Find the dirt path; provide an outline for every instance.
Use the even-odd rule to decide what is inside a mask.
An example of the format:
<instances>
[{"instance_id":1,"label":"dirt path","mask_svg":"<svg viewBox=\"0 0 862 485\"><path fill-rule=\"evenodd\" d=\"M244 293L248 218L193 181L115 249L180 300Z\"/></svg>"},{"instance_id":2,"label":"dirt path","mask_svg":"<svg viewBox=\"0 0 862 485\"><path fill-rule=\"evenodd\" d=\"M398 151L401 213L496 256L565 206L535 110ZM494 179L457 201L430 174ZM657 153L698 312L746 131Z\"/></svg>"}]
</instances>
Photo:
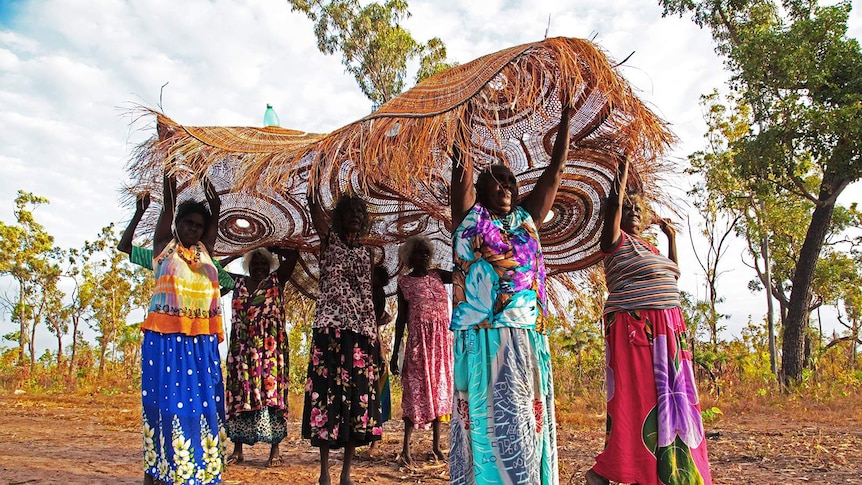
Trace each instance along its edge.
<instances>
[{"instance_id":1,"label":"dirt path","mask_svg":"<svg viewBox=\"0 0 862 485\"><path fill-rule=\"evenodd\" d=\"M140 402L137 395L79 397L0 394L0 484L140 484L141 439L139 430ZM849 415L813 408L805 412L784 413L801 416L795 419L765 412L736 415L729 413L718 423L709 427L709 450L715 484L791 484L795 483L862 484L862 410L856 410ZM446 464L433 462L430 457L430 432L415 432L415 457L420 464L413 470L395 465L400 445L400 423L390 422L387 426L379 459L357 461L354 476L355 484L448 483ZM245 447L245 464L229 467L224 476L226 484L282 483L293 485L316 483L318 452L298 437L298 423L292 423L289 438L281 446L286 465L276 469L265 468L268 446ZM592 457L601 446L603 425L601 417L596 416L592 427L560 425L558 441L562 484L581 484L582 473L592 464ZM340 454L333 453L331 474L335 480L340 469Z\"/></svg>"}]
</instances>

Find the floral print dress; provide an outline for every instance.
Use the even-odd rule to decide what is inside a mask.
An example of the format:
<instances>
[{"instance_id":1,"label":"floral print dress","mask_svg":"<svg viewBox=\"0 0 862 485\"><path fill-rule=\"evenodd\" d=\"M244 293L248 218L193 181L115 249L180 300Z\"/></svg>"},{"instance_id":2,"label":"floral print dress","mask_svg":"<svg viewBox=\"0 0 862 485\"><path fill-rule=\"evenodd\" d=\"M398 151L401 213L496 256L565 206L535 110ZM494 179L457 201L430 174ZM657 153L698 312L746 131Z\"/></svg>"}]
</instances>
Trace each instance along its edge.
<instances>
[{"instance_id":1,"label":"floral print dress","mask_svg":"<svg viewBox=\"0 0 862 485\"><path fill-rule=\"evenodd\" d=\"M607 432L604 450L596 457L595 472L615 482L649 485L708 485L712 484L698 394L695 384L691 351L687 348L686 326L679 305L663 309L672 293L657 291L653 288L647 287L628 298L607 300L619 302L606 306L604 320L606 347ZM617 248L605 257L607 280L620 283L609 285L612 294L621 293L641 282L652 282L658 287L665 280L675 282L674 273L663 274L660 268L675 264L647 242L624 233ZM628 268L625 274L617 274L617 268ZM638 268L638 275L631 268Z\"/></svg>"},{"instance_id":2,"label":"floral print dress","mask_svg":"<svg viewBox=\"0 0 862 485\"><path fill-rule=\"evenodd\" d=\"M453 277L453 310L451 328L454 333L454 383L453 412L450 427L450 478L452 484L559 484L553 386L549 342L542 323L545 298L545 272L537 228L529 213L519 206L504 218L493 217L481 204L475 204L453 235L454 266Z\"/></svg>"},{"instance_id":3,"label":"floral print dress","mask_svg":"<svg viewBox=\"0 0 862 485\"><path fill-rule=\"evenodd\" d=\"M426 275L419 277L404 275L398 278L398 286L409 306L406 341L401 381L403 387L402 400L402 414L411 421L416 428L425 427L433 421L451 413L452 395L452 351L453 343L452 334L449 328L449 315L446 289L438 273L433 271Z\"/></svg>"},{"instance_id":4,"label":"floral print dress","mask_svg":"<svg viewBox=\"0 0 862 485\"><path fill-rule=\"evenodd\" d=\"M289 351L283 312L282 288L277 273L273 272L259 283L258 287L250 291L245 276L237 276L232 301L232 324L226 365L227 371L226 387L227 431L229 438L236 443L253 444L257 442L276 444L285 438L287 431L286 423L288 407L289 377Z\"/></svg>"},{"instance_id":5,"label":"floral print dress","mask_svg":"<svg viewBox=\"0 0 862 485\"><path fill-rule=\"evenodd\" d=\"M223 335L218 304L219 296L216 269L204 246L200 243L192 248L184 248L175 238L154 261L155 277L157 282L147 319L143 325L143 340L141 350L141 385L143 432L143 471L159 483L190 485L220 483L224 469L225 431L224 390L218 344Z\"/></svg>"},{"instance_id":6,"label":"floral print dress","mask_svg":"<svg viewBox=\"0 0 862 485\"><path fill-rule=\"evenodd\" d=\"M318 447L341 448L352 441L358 446L380 440L382 435L381 409L378 396L381 362L371 291L371 255L365 246L348 246L337 237L331 237L320 261L319 295L315 311L306 384L302 424L302 436Z\"/></svg>"}]
</instances>

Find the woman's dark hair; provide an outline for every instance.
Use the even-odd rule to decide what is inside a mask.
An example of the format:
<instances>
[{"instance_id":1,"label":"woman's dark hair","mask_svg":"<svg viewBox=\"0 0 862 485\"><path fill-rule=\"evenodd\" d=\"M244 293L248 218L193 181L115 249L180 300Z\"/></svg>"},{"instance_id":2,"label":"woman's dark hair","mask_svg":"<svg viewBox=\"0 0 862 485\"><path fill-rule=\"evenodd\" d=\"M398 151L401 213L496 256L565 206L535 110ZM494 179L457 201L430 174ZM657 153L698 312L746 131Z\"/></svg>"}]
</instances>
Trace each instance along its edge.
<instances>
[{"instance_id":1,"label":"woman's dark hair","mask_svg":"<svg viewBox=\"0 0 862 485\"><path fill-rule=\"evenodd\" d=\"M204 220L204 226L208 227L211 215L207 207L201 202L191 200L187 200L178 205L175 212L175 224L192 214L200 214Z\"/></svg>"},{"instance_id":2,"label":"woman's dark hair","mask_svg":"<svg viewBox=\"0 0 862 485\"><path fill-rule=\"evenodd\" d=\"M370 219L368 215L367 207L366 203L360 196L344 194L338 200L331 214L332 230L336 235L344 235L342 224L343 215L349 210L355 208L361 210L362 220L360 231L360 235L366 235L370 228Z\"/></svg>"}]
</instances>

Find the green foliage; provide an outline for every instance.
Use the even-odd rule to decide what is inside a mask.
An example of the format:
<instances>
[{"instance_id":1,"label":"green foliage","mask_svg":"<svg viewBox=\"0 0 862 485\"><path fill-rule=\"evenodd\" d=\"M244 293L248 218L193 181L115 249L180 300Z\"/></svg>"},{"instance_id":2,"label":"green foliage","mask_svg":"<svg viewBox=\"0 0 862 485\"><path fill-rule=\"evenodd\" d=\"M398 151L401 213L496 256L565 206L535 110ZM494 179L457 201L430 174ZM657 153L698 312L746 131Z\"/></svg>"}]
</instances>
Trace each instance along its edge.
<instances>
[{"instance_id":1,"label":"green foliage","mask_svg":"<svg viewBox=\"0 0 862 485\"><path fill-rule=\"evenodd\" d=\"M401 25L401 21L410 16L407 2L403 0L389 0L382 4L373 2L363 5L357 0L333 0L329 2L314 0L288 0L293 10L304 13L314 24L314 32L318 42L318 49L325 54L342 53L342 62L347 72L351 73L365 96L372 101L375 109L403 92L408 60L419 58L419 70L416 77L418 81L452 66L446 62L446 47L439 38L433 38L424 44L419 43Z\"/></svg>"},{"instance_id":2,"label":"green foliage","mask_svg":"<svg viewBox=\"0 0 862 485\"><path fill-rule=\"evenodd\" d=\"M585 272L582 284L576 288L569 288L570 296L570 303L564 317L550 317L546 324L549 334L555 391L558 403L558 413L574 409L586 409L592 412L600 412L604 411L605 347L602 325L602 313L606 291L603 270L595 266Z\"/></svg>"},{"instance_id":3,"label":"green foliage","mask_svg":"<svg viewBox=\"0 0 862 485\"><path fill-rule=\"evenodd\" d=\"M717 421L723 414L720 408L716 406L713 406L702 410L701 414L705 424L711 424Z\"/></svg>"},{"instance_id":4,"label":"green foliage","mask_svg":"<svg viewBox=\"0 0 862 485\"><path fill-rule=\"evenodd\" d=\"M18 324L19 364L23 364L25 360L25 348L29 349L31 368L35 360L35 349L32 337L38 324L45 314L56 310L48 307L54 303L42 288L56 289L57 267L51 262L54 253L53 238L35 218L33 213L38 206L49 202L46 198L19 190L15 202L15 212L16 224L10 225L0 221L0 253L4 254L0 261L0 275L8 275L14 280L17 286L14 290L8 290L3 299L11 305L12 320Z\"/></svg>"},{"instance_id":5,"label":"green foliage","mask_svg":"<svg viewBox=\"0 0 862 485\"><path fill-rule=\"evenodd\" d=\"M711 125L711 129L728 141L716 152L729 168L731 186L742 185L746 191L753 188L761 205L768 199L785 202L775 207L795 207L793 224L782 224L773 217L769 220L771 231L783 226L800 236L799 228L808 227L797 246L775 246L793 250L778 257L793 262L784 267L776 267L776 274L783 272L780 293L787 295L783 307L784 325L783 372L788 380L802 378L804 331L812 307L819 304L810 294L817 276L820 253L828 234L837 198L850 183L862 177L862 51L857 41L847 37L847 19L852 6L849 0L822 7L817 1L787 0L780 6L771 0L660 0L665 15L690 15L699 26L708 27L731 75L729 86L747 115L750 111L749 129L735 124ZM759 227L748 230L764 231L763 220L758 218ZM755 183L734 184L733 179ZM769 197L763 197L765 189L769 191Z\"/></svg>"},{"instance_id":6,"label":"green foliage","mask_svg":"<svg viewBox=\"0 0 862 485\"><path fill-rule=\"evenodd\" d=\"M307 370L312 333L311 326L315 304L313 300L308 299L297 292L292 295L285 294L284 308L288 334L288 343L290 351L289 367L290 385L290 390L296 394L304 392L307 374Z\"/></svg>"}]
</instances>

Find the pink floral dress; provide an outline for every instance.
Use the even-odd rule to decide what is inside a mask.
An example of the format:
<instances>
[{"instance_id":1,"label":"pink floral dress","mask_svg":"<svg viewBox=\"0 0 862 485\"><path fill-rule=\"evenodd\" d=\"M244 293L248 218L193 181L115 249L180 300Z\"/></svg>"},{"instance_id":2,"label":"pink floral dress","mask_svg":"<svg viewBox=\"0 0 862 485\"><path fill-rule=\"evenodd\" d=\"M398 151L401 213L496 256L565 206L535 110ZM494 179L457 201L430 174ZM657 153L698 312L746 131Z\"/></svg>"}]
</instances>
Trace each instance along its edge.
<instances>
[{"instance_id":1,"label":"pink floral dress","mask_svg":"<svg viewBox=\"0 0 862 485\"><path fill-rule=\"evenodd\" d=\"M410 419L415 427L423 427L440 417L451 413L453 377L452 361L453 338L449 326L449 316L446 290L438 273L432 272L422 277L415 277L407 275L400 276L398 280L399 287L409 306L409 312L407 324L407 338L405 347L401 382L403 387L402 406L403 416Z\"/></svg>"}]
</instances>

